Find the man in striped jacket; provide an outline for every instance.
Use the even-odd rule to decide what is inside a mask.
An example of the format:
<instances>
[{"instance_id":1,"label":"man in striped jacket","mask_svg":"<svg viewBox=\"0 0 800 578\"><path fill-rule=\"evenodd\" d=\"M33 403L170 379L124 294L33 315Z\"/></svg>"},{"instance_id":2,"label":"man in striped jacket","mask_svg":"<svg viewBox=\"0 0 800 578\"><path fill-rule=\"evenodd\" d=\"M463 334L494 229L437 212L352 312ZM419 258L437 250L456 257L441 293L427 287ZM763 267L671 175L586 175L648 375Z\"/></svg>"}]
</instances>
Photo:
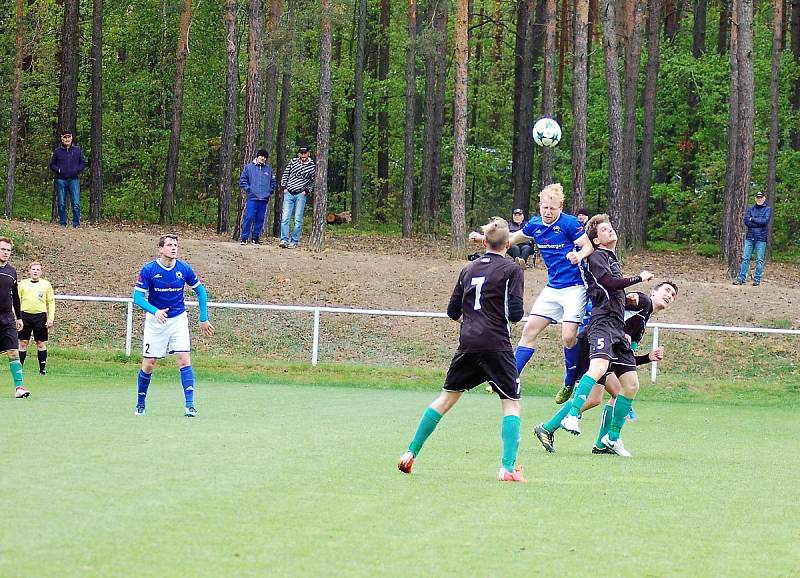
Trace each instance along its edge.
<instances>
[{"instance_id":1,"label":"man in striped jacket","mask_svg":"<svg viewBox=\"0 0 800 578\"><path fill-rule=\"evenodd\" d=\"M313 191L315 175L315 165L310 156L309 148L302 146L298 150L298 156L290 161L281 178L281 187L283 191L283 201L280 240L279 247L292 249L297 247L302 232L303 216L308 194ZM289 227L291 218L294 217L294 223L290 238Z\"/></svg>"}]
</instances>

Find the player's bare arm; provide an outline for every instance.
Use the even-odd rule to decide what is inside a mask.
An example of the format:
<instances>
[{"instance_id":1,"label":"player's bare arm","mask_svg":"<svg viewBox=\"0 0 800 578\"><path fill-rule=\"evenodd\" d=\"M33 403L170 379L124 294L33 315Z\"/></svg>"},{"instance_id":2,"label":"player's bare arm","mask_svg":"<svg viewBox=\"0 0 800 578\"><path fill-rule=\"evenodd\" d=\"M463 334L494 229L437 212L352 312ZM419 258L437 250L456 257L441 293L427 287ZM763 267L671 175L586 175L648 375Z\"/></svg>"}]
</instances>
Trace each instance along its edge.
<instances>
[{"instance_id":1,"label":"player's bare arm","mask_svg":"<svg viewBox=\"0 0 800 578\"><path fill-rule=\"evenodd\" d=\"M571 251L566 255L568 260L573 264L577 265L579 263L584 259L591 255L594 250L592 244L584 233L582 236L575 241L575 245L581 248L579 251Z\"/></svg>"}]
</instances>

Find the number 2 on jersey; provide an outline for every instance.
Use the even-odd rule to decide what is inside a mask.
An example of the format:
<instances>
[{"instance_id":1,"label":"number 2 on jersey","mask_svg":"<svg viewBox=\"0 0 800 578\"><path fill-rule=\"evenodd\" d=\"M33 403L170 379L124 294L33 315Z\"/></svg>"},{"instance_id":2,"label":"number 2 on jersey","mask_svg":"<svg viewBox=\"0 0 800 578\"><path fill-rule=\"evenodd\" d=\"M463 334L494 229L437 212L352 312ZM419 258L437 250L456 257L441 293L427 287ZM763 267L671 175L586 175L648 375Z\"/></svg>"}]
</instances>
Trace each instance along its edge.
<instances>
[{"instance_id":1,"label":"number 2 on jersey","mask_svg":"<svg viewBox=\"0 0 800 578\"><path fill-rule=\"evenodd\" d=\"M480 303L482 287L485 281L486 277L476 277L471 279L471 285L475 286L476 290L474 308L476 310L481 310L481 303Z\"/></svg>"}]
</instances>

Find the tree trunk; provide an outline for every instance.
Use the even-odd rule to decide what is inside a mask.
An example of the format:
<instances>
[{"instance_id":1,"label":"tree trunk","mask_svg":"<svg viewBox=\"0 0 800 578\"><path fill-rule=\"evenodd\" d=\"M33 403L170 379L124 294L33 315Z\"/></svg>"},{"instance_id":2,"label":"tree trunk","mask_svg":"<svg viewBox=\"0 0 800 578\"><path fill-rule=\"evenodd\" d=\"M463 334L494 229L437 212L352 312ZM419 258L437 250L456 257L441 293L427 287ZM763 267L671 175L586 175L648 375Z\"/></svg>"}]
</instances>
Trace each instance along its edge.
<instances>
[{"instance_id":1,"label":"tree trunk","mask_svg":"<svg viewBox=\"0 0 800 578\"><path fill-rule=\"evenodd\" d=\"M681 151L682 160L681 167L681 183L684 189L691 191L695 189L696 175L696 161L697 143L694 137L700 126L700 120L697 114L697 109L699 105L699 97L696 84L691 76L689 76L687 91L687 131L682 142ZM700 59L705 52L706 26L707 0L695 0L692 55L695 60Z\"/></svg>"},{"instance_id":2,"label":"tree trunk","mask_svg":"<svg viewBox=\"0 0 800 578\"><path fill-rule=\"evenodd\" d=\"M638 218L635 222L635 237L646 241L646 237L650 189L652 181L656 111L657 80L660 63L659 55L660 35L661 0L650 0L647 29L648 41L648 54L645 83L643 98L643 132L641 148L641 170L638 191L637 205L639 212Z\"/></svg>"},{"instance_id":3,"label":"tree trunk","mask_svg":"<svg viewBox=\"0 0 800 578\"><path fill-rule=\"evenodd\" d=\"M277 106L278 80L279 68L278 64L279 54L277 49L279 45L278 38L279 31L278 25L283 9L283 0L272 0L268 24L269 44L269 51L266 70L266 85L264 109L264 147L271 155L275 154L274 146L275 126Z\"/></svg>"},{"instance_id":4,"label":"tree trunk","mask_svg":"<svg viewBox=\"0 0 800 578\"><path fill-rule=\"evenodd\" d=\"M717 53L721 56L726 53L728 45L728 33L730 21L730 13L729 8L730 4L730 0L720 0L720 17L717 40Z\"/></svg>"},{"instance_id":5,"label":"tree trunk","mask_svg":"<svg viewBox=\"0 0 800 578\"><path fill-rule=\"evenodd\" d=\"M800 66L800 0L791 0L790 33L791 41L790 48L796 66ZM792 93L790 99L790 104L793 115L800 115L800 76L794 80ZM800 150L800 131L794 128L790 129L790 142L793 150Z\"/></svg>"},{"instance_id":6,"label":"tree trunk","mask_svg":"<svg viewBox=\"0 0 800 578\"><path fill-rule=\"evenodd\" d=\"M468 63L469 52L468 47L468 7L466 1L457 1L456 5L455 22L455 57L454 108L454 141L451 207L451 259L463 259L466 255L465 195L466 163L467 101Z\"/></svg>"},{"instance_id":7,"label":"tree trunk","mask_svg":"<svg viewBox=\"0 0 800 578\"><path fill-rule=\"evenodd\" d=\"M545 47L544 54L542 112L545 117L554 118L555 69L556 43L556 24L557 19L556 0L545 0ZM541 160L541 188L553 183L553 149L545 147L542 151Z\"/></svg>"},{"instance_id":8,"label":"tree trunk","mask_svg":"<svg viewBox=\"0 0 800 578\"><path fill-rule=\"evenodd\" d=\"M364 83L365 40L366 36L366 6L367 0L357 0L358 8L357 39L354 70L354 81L355 99L353 117L353 153L352 196L351 203L352 221L355 227L360 224L362 205L362 172L363 138Z\"/></svg>"},{"instance_id":9,"label":"tree trunk","mask_svg":"<svg viewBox=\"0 0 800 578\"><path fill-rule=\"evenodd\" d=\"M283 69L281 85L281 102L279 114L277 143L274 163L276 178L279 182L286 165L286 138L291 91L291 72L293 45L295 0L288 0L287 5L286 32L283 50ZM278 186L273 196L273 236L278 237L280 233L280 224L282 216L282 209L283 191Z\"/></svg>"},{"instance_id":10,"label":"tree trunk","mask_svg":"<svg viewBox=\"0 0 800 578\"><path fill-rule=\"evenodd\" d=\"M378 51L378 78L381 94L378 104L377 125L377 175L379 183L378 193L375 206L376 210L375 215L376 220L383 222L388 221L388 216L385 212L388 203L389 187L389 138L388 89L387 82L390 62L389 49L390 43L389 39L390 33L390 5L389 0L380 0L381 11L380 16L380 37Z\"/></svg>"},{"instance_id":11,"label":"tree trunk","mask_svg":"<svg viewBox=\"0 0 800 578\"><path fill-rule=\"evenodd\" d=\"M102 98L103 79L102 75L103 55L103 17L104 13L103 0L93 0L92 21L92 41L90 57L91 65L91 146L90 164L91 178L90 207L89 216L91 222L96 223L102 219L104 181L102 147L102 115L103 111Z\"/></svg>"},{"instance_id":12,"label":"tree trunk","mask_svg":"<svg viewBox=\"0 0 800 578\"><path fill-rule=\"evenodd\" d=\"M402 207L402 238L410 238L412 231L414 185L415 163L414 153L415 145L414 139L415 125L416 77L416 65L415 52L416 48L417 6L417 0L409 0L407 29L408 33L406 52L406 63L405 78L406 82L405 103L404 158L404 173Z\"/></svg>"},{"instance_id":13,"label":"tree trunk","mask_svg":"<svg viewBox=\"0 0 800 578\"><path fill-rule=\"evenodd\" d=\"M7 186L5 200L5 218L11 218L13 213L13 204L15 192L15 176L19 128L19 108L21 95L22 69L24 54L24 14L25 0L17 0L15 17L16 33L14 71L10 117L9 144L9 154L7 176Z\"/></svg>"},{"instance_id":14,"label":"tree trunk","mask_svg":"<svg viewBox=\"0 0 800 578\"><path fill-rule=\"evenodd\" d=\"M730 37L730 78L729 101L729 116L725 186L721 224L721 256L728 268L727 272L729 277L738 273L735 269L735 263L740 253L743 225L740 221L743 204L738 198L735 188L737 166L736 161L739 133L739 85L738 62L738 26L732 26ZM734 15L737 9L738 0L732 0L731 10Z\"/></svg>"},{"instance_id":15,"label":"tree trunk","mask_svg":"<svg viewBox=\"0 0 800 578\"><path fill-rule=\"evenodd\" d=\"M608 95L608 126L609 130L608 151L608 167L609 177L608 200L608 209L612 218L616 222L624 212L624 200L621 189L622 169L622 119L620 83L618 69L618 56L617 35L615 23L616 19L614 4L614 0L603 0L601 17L603 22L605 55L605 72ZM624 234L624 230L617 233Z\"/></svg>"},{"instance_id":16,"label":"tree trunk","mask_svg":"<svg viewBox=\"0 0 800 578\"><path fill-rule=\"evenodd\" d=\"M263 6L263 0L250 0L249 9L248 58L247 79L243 128L242 157L240 165L245 166L253 160L258 147L262 97L263 77L264 23L265 18ZM237 215L232 238L239 239L241 235L241 229L246 201L246 193L242 188L238 194Z\"/></svg>"},{"instance_id":17,"label":"tree trunk","mask_svg":"<svg viewBox=\"0 0 800 578\"><path fill-rule=\"evenodd\" d=\"M736 179L734 186L736 208L735 210L737 230L738 250L735 257L728 262L728 272L731 277L737 274L740 263L739 258L744 236L743 215L751 190L754 130L754 86L753 49L753 0L738 0L736 24L738 28L737 35L738 81L739 97L738 140L736 159Z\"/></svg>"},{"instance_id":18,"label":"tree trunk","mask_svg":"<svg viewBox=\"0 0 800 578\"><path fill-rule=\"evenodd\" d=\"M445 0L441 3L442 9L439 13L437 21L437 44L436 48L437 62L436 69L437 73L434 112L435 123L433 128L434 134L432 191L431 192L431 212L433 220L432 226L434 231L438 230L438 221L440 205L442 194L442 144L444 129L444 115L447 73L447 59L448 51L447 47L448 33L449 3Z\"/></svg>"},{"instance_id":19,"label":"tree trunk","mask_svg":"<svg viewBox=\"0 0 800 578\"><path fill-rule=\"evenodd\" d=\"M625 48L624 114L622 144L622 157L621 194L624 199L621 203L622 212L617 215L618 233L622 230L621 239L625 248L636 250L643 248L646 239L637 237L636 221L640 218L641 210L637 203L636 184L637 151L636 146L636 117L639 88L639 79L644 15L646 11L646 0L628 0L626 14L626 34L628 38Z\"/></svg>"},{"instance_id":20,"label":"tree trunk","mask_svg":"<svg viewBox=\"0 0 800 578\"><path fill-rule=\"evenodd\" d=\"M192 9L192 0L184 0L176 51L176 65L174 82L171 133L165 173L165 180L160 211L160 222L163 226L172 224L180 143L182 115L182 104L184 88L184 78L186 62L188 51L188 38L190 21Z\"/></svg>"},{"instance_id":21,"label":"tree trunk","mask_svg":"<svg viewBox=\"0 0 800 578\"><path fill-rule=\"evenodd\" d=\"M71 131L75 137L75 141L78 141L76 133L77 117L77 97L79 66L79 0L63 0L64 12L61 35L60 59L61 69L58 111L58 124L57 131ZM51 217L56 219L56 190L54 185L53 189ZM60 142L58 135L55 140L57 146Z\"/></svg>"},{"instance_id":22,"label":"tree trunk","mask_svg":"<svg viewBox=\"0 0 800 578\"><path fill-rule=\"evenodd\" d=\"M238 41L237 22L238 0L226 0L224 14L226 37L225 43L227 60L223 126L220 148L220 184L218 205L217 234L228 234L230 223L230 210L232 186L232 175L233 155L238 105Z\"/></svg>"},{"instance_id":23,"label":"tree trunk","mask_svg":"<svg viewBox=\"0 0 800 578\"><path fill-rule=\"evenodd\" d=\"M776 166L779 140L778 87L778 79L783 41L783 0L775 0L774 4L773 41L770 83L770 128L768 158L767 191L767 202L775 211L776 205ZM768 226L769 234L768 233L769 247L771 249L774 219L771 219Z\"/></svg>"},{"instance_id":24,"label":"tree trunk","mask_svg":"<svg viewBox=\"0 0 800 578\"><path fill-rule=\"evenodd\" d=\"M440 97L443 91L439 81L444 81L446 69L438 70L445 66L444 52L446 51L448 6L447 0L436 0L429 18L429 28L433 28L436 41L428 43L425 58L426 69L424 110L425 126L423 141L422 176L419 214L422 236L428 238L434 234L436 216L435 211L437 204L436 196L438 192L441 170L439 165L443 122L439 120L439 114L443 115L443 101Z\"/></svg>"},{"instance_id":25,"label":"tree trunk","mask_svg":"<svg viewBox=\"0 0 800 578\"><path fill-rule=\"evenodd\" d=\"M558 37L558 44L559 48L558 55L558 73L556 91L557 98L556 109L556 116L561 120L563 109L563 102L565 63L567 53L569 49L570 33L569 4L568 0L561 0L561 12L560 18L561 28Z\"/></svg>"},{"instance_id":26,"label":"tree trunk","mask_svg":"<svg viewBox=\"0 0 800 578\"><path fill-rule=\"evenodd\" d=\"M587 120L588 82L587 56L589 31L588 24L589 0L577 0L575 6L573 64L573 122L572 147L572 210L576 211L585 205L585 186L587 142Z\"/></svg>"},{"instance_id":27,"label":"tree trunk","mask_svg":"<svg viewBox=\"0 0 800 578\"><path fill-rule=\"evenodd\" d=\"M685 0L668 0L665 4L665 37L672 43L680 30L683 7Z\"/></svg>"},{"instance_id":28,"label":"tree trunk","mask_svg":"<svg viewBox=\"0 0 800 578\"><path fill-rule=\"evenodd\" d=\"M529 213L533 171L533 141L530 133L534 118L534 72L533 68L536 51L535 27L536 11L536 0L519 0L517 14L515 59L514 102L515 119L512 140L512 170L513 204L515 208L522 208L525 213Z\"/></svg>"},{"instance_id":29,"label":"tree trunk","mask_svg":"<svg viewBox=\"0 0 800 578\"><path fill-rule=\"evenodd\" d=\"M320 0L321 8L320 57L320 83L317 141L317 149L313 220L312 230L309 243L310 250L314 252L322 252L325 247L325 232L327 208L327 181L331 112L331 54L332 48L331 25L331 0Z\"/></svg>"}]
</instances>

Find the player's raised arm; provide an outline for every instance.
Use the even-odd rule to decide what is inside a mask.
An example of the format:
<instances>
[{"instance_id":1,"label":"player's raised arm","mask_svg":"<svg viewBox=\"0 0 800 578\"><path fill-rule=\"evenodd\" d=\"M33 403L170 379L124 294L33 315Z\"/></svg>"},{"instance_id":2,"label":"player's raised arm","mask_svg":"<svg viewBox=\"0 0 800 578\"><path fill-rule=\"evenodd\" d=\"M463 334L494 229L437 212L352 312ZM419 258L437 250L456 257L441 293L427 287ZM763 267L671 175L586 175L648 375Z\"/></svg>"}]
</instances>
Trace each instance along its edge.
<instances>
[{"instance_id":1,"label":"player's raised arm","mask_svg":"<svg viewBox=\"0 0 800 578\"><path fill-rule=\"evenodd\" d=\"M586 234L584 234L575 241L576 246L580 247L580 251L572 251L567 254L567 258L572 263L576 265L593 253L594 249Z\"/></svg>"}]
</instances>

